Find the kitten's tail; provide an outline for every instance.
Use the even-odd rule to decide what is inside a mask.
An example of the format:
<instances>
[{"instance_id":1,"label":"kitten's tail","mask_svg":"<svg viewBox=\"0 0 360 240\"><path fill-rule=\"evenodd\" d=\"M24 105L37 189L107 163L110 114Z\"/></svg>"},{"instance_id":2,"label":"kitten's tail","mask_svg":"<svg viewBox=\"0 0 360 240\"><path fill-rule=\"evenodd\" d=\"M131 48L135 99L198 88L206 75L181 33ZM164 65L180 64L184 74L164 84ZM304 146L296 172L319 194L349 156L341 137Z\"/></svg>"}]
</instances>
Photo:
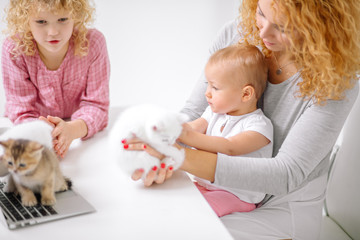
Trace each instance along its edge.
<instances>
[{"instance_id":1,"label":"kitten's tail","mask_svg":"<svg viewBox=\"0 0 360 240\"><path fill-rule=\"evenodd\" d=\"M65 177L65 181L69 190L70 189L72 188L72 182L69 178Z\"/></svg>"}]
</instances>

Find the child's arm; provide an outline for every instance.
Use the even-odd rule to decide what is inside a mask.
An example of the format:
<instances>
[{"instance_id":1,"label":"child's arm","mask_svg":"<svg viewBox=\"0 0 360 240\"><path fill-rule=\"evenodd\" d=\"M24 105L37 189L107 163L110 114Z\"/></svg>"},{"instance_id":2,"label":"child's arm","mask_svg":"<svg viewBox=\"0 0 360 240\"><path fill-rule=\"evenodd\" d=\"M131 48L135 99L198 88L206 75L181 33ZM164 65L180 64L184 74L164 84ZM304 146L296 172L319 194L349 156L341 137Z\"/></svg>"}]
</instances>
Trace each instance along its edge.
<instances>
[{"instance_id":1,"label":"child's arm","mask_svg":"<svg viewBox=\"0 0 360 240\"><path fill-rule=\"evenodd\" d=\"M81 97L80 107L72 114L71 119L72 121L81 119L86 123L87 129L87 134L81 138L86 139L91 137L96 133L106 127L108 123L109 95L110 63L107 50L105 38L98 30L89 30L89 52L90 64L87 72L86 81L87 81L86 88Z\"/></svg>"},{"instance_id":2,"label":"child's arm","mask_svg":"<svg viewBox=\"0 0 360 240\"><path fill-rule=\"evenodd\" d=\"M254 131L245 131L238 134L234 136L227 138L215 136L210 136L194 131L190 130L181 136L180 141L187 145L210 152L218 153L217 152L232 156L243 155L257 150L265 146L270 143L270 140L263 135L258 132Z\"/></svg>"},{"instance_id":3,"label":"child's arm","mask_svg":"<svg viewBox=\"0 0 360 240\"><path fill-rule=\"evenodd\" d=\"M208 124L208 122L203 118L201 117L193 121L183 124L184 128L188 129L192 129L192 130L200 133L204 133L205 135Z\"/></svg>"},{"instance_id":4,"label":"child's arm","mask_svg":"<svg viewBox=\"0 0 360 240\"><path fill-rule=\"evenodd\" d=\"M16 58L12 57L11 52L14 46L14 44L9 38L4 41L2 49L2 61L1 61L3 77L3 84L5 92L6 98L6 108L5 113L12 122L16 124L29 120L33 120L38 118L40 114L38 110L35 106L35 102L36 102L38 98L37 91L36 87L32 81L28 72L28 68L27 63L24 58L20 56Z\"/></svg>"}]
</instances>

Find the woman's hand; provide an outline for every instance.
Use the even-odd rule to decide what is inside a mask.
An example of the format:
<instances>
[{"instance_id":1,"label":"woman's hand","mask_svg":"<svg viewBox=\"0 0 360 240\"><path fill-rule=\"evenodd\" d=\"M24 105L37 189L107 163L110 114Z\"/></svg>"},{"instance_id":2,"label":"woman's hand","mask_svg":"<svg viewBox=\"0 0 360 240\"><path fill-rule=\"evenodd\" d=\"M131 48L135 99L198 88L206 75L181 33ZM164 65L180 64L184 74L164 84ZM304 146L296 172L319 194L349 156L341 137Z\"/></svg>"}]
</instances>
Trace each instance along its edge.
<instances>
[{"instance_id":1,"label":"woman's hand","mask_svg":"<svg viewBox=\"0 0 360 240\"><path fill-rule=\"evenodd\" d=\"M167 179L171 177L173 173L173 167L171 166L166 166L165 163L162 163L159 170L155 165L154 167L147 175L144 180L144 185L148 187L149 186L150 186L154 183L160 184L164 183ZM123 140L124 147L126 150L145 151L149 154L159 159L159 161L163 160L165 157L164 155L160 153L150 146L143 142L139 139L137 137L127 140ZM136 181L142 178L144 171L143 169L136 169L132 176L132 179Z\"/></svg>"}]
</instances>

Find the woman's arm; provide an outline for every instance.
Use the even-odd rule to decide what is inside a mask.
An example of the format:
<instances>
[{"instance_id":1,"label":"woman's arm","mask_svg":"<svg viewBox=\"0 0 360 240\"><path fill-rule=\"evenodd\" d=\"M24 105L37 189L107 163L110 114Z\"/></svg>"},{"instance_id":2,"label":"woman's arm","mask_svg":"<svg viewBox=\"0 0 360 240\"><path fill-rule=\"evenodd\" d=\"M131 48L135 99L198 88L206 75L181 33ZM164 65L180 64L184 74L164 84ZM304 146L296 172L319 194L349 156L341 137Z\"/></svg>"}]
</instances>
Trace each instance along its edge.
<instances>
[{"instance_id":1,"label":"woman's arm","mask_svg":"<svg viewBox=\"0 0 360 240\"><path fill-rule=\"evenodd\" d=\"M199 150L184 148L176 144L176 147L180 149L184 149L185 153L185 159L180 169L213 182L215 178L215 173L217 161L217 154L207 152ZM150 186L154 183L161 184L167 179L171 177L174 169L170 166L165 166L162 168L150 171L145 178L144 183L145 186ZM150 146L140 140L140 139L135 138L127 140L127 150L132 151L145 151L151 155L161 160L165 157L165 156L158 152ZM142 179L142 175L144 174L144 170L138 169L133 173L132 178L134 180L138 180ZM146 148L143 146L146 145Z\"/></svg>"},{"instance_id":2,"label":"woman's arm","mask_svg":"<svg viewBox=\"0 0 360 240\"><path fill-rule=\"evenodd\" d=\"M182 166L179 168L189 173L201 178L211 181L209 182L214 182L217 162L217 154L204 151L185 148L185 159Z\"/></svg>"}]
</instances>

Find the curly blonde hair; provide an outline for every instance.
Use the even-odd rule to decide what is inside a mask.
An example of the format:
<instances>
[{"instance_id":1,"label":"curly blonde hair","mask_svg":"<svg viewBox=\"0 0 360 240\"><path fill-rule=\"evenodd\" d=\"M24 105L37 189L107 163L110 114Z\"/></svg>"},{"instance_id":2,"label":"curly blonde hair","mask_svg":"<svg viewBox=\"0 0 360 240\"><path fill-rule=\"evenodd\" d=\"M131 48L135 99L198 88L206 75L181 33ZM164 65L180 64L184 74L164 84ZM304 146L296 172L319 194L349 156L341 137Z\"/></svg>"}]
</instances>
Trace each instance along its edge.
<instances>
[{"instance_id":1,"label":"curly blonde hair","mask_svg":"<svg viewBox=\"0 0 360 240\"><path fill-rule=\"evenodd\" d=\"M284 30L290 40L290 46L287 50L293 54L298 67L301 71L301 75L303 79L299 84L299 96L308 99L312 98L318 103L325 103L329 99L336 100L344 98L344 91L353 87L357 79L360 72L360 0L299 0L295 1L291 0L274 0L273 4L273 12L276 14L283 14L287 20L284 24ZM263 47L263 53L267 56L271 55L271 51L267 49L259 35L259 30L256 25L256 11L258 0L243 0L240 9L240 22L239 28L241 28L244 40ZM278 11L274 10L275 3ZM294 35L299 34L300 38Z\"/></svg>"},{"instance_id":2,"label":"curly blonde hair","mask_svg":"<svg viewBox=\"0 0 360 240\"><path fill-rule=\"evenodd\" d=\"M57 13L62 10L68 11L74 20L74 30L72 36L75 47L75 55L80 56L85 56L88 52L87 26L92 22L93 18L94 9L90 4L88 0L11 0L6 10L7 14L6 18L8 27L7 32L14 41L15 43L15 47L12 52L15 57L22 53L30 56L34 55L36 49L36 45L32 34L30 30L29 21L30 15L43 10Z\"/></svg>"}]
</instances>

